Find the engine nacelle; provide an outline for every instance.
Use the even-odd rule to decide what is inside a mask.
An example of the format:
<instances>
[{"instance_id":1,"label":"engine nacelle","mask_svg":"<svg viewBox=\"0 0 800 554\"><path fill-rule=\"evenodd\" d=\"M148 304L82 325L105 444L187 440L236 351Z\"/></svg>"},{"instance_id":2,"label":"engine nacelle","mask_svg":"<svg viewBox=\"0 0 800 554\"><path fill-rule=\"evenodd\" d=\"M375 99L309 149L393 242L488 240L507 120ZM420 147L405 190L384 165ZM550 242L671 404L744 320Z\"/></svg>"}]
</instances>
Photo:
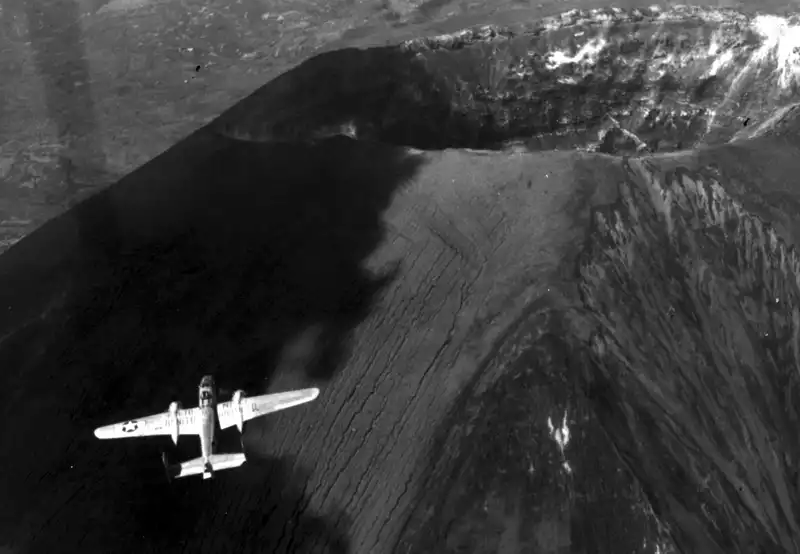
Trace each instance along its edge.
<instances>
[{"instance_id":1,"label":"engine nacelle","mask_svg":"<svg viewBox=\"0 0 800 554\"><path fill-rule=\"evenodd\" d=\"M240 390L236 390L233 394L232 399L232 404L236 412L236 418L237 416L236 425L241 435L244 421L243 410L241 404L242 400L245 395L244 391Z\"/></svg>"},{"instance_id":2,"label":"engine nacelle","mask_svg":"<svg viewBox=\"0 0 800 554\"><path fill-rule=\"evenodd\" d=\"M177 401L172 401L169 406L169 413L171 432L170 434L174 444L177 446L179 435L179 422L178 413L181 408L181 403Z\"/></svg>"}]
</instances>

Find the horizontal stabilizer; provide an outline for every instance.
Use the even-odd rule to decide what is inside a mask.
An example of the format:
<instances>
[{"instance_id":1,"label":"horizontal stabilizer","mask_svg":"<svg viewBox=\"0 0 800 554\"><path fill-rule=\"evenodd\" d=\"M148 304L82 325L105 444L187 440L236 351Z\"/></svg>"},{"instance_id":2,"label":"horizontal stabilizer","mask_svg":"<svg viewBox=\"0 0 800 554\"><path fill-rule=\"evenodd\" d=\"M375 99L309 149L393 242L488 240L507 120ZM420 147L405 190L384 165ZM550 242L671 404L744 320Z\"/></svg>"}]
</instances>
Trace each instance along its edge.
<instances>
[{"instance_id":1,"label":"horizontal stabilizer","mask_svg":"<svg viewBox=\"0 0 800 554\"><path fill-rule=\"evenodd\" d=\"M173 478L180 478L193 475L203 474L204 479L211 478L216 471L238 467L242 465L246 462L246 457L244 453L228 453L226 454L213 454L209 458L205 459L201 457L190 460L171 466L167 468L169 476Z\"/></svg>"},{"instance_id":2,"label":"horizontal stabilizer","mask_svg":"<svg viewBox=\"0 0 800 554\"><path fill-rule=\"evenodd\" d=\"M244 453L230 453L228 454L214 454L209 459L214 470L221 470L239 467L246 462L246 457Z\"/></svg>"}]
</instances>

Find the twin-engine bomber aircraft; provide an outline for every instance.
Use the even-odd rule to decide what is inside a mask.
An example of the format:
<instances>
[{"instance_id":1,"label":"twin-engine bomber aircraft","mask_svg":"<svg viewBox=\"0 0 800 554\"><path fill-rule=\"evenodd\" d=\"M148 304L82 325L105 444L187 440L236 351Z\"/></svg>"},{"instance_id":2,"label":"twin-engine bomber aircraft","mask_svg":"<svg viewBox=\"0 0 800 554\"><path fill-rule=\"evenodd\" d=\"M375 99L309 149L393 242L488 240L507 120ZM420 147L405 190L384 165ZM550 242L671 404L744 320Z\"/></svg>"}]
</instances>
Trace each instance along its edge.
<instances>
[{"instance_id":1,"label":"twin-engine bomber aircraft","mask_svg":"<svg viewBox=\"0 0 800 554\"><path fill-rule=\"evenodd\" d=\"M319 389L313 388L249 397L245 397L243 391L237 390L230 401L217 404L217 393L213 376L207 375L202 378L199 387L199 406L191 409L182 409L179 402L172 402L166 412L97 428L94 432L95 436L101 439L165 435L170 435L176 446L180 435L199 435L202 456L173 466L168 465L165 453L162 458L169 477L183 477L202 473L204 480L213 477L215 471L242 466L247 459L244 453L216 454L216 416L221 430L235 425L241 434L245 421L312 401L319 395Z\"/></svg>"}]
</instances>

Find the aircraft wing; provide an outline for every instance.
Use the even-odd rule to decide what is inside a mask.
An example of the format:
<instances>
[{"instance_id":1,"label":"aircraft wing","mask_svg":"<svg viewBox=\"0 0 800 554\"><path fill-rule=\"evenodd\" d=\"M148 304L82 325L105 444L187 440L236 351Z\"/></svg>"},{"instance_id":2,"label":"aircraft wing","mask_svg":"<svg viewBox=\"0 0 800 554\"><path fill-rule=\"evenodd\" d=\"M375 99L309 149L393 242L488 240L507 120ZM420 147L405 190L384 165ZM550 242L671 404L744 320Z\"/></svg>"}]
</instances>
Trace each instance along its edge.
<instances>
[{"instance_id":1,"label":"aircraft wing","mask_svg":"<svg viewBox=\"0 0 800 554\"><path fill-rule=\"evenodd\" d=\"M238 403L233 400L222 403L217 406L220 428L225 429L251 419L312 401L317 398L320 392L318 388L309 388L285 392L248 397L242 397Z\"/></svg>"},{"instance_id":2,"label":"aircraft wing","mask_svg":"<svg viewBox=\"0 0 800 554\"><path fill-rule=\"evenodd\" d=\"M167 411L162 413L100 427L93 432L98 439L110 439L147 436L170 435L173 430L170 413ZM177 411L179 435L199 435L201 430L201 417L199 408L181 409Z\"/></svg>"}]
</instances>

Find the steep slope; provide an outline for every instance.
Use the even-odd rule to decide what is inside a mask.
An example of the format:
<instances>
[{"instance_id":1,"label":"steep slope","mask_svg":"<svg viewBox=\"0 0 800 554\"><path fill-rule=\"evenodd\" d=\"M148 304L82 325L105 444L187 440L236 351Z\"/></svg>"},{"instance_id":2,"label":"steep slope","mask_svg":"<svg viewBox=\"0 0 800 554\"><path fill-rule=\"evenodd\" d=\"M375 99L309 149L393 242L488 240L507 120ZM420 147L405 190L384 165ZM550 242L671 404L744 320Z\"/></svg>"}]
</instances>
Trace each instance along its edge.
<instances>
[{"instance_id":1,"label":"steep slope","mask_svg":"<svg viewBox=\"0 0 800 554\"><path fill-rule=\"evenodd\" d=\"M0 459L0 544L16 551L163 552L618 552L797 552L795 411L795 238L799 203L792 182L800 167L789 39L758 32L760 21L736 13L683 10L571 12L515 34L488 27L384 49L339 52L297 68L105 191L43 226L0 257L0 433L10 446ZM190 481L166 488L157 453L168 441L100 443L91 436L93 426L165 408L174 397L190 403L198 377L212 371L224 387L263 391L315 383L324 390L317 402L249 425L242 440L251 462L210 482ZM668 141L654 145L641 137L645 119L628 104L655 95ZM704 30L716 18L725 47L692 65L675 52L703 53L714 41ZM498 46L507 47L518 63L482 78ZM602 37L601 55L557 64ZM549 103L552 117L537 119L544 90L564 105ZM606 37L629 36L641 29L640 49ZM522 67L538 74L521 85L508 76ZM751 95L733 85L744 79L763 85ZM181 441L176 456L196 455L195 443ZM692 39L673 41L682 26L697 29ZM607 70L599 86L589 81L592 68ZM597 109L582 114L577 93ZM687 71L666 84L660 78L678 69ZM332 88L321 94L309 87L324 81Z\"/></svg>"},{"instance_id":2,"label":"steep slope","mask_svg":"<svg viewBox=\"0 0 800 554\"><path fill-rule=\"evenodd\" d=\"M791 178L800 168L796 162L798 150L796 110L789 121L791 140L760 139L744 144L700 152L692 159L630 161L631 180L625 199L616 206L595 213L595 233L581 267L582 296L594 326L590 344L595 372L587 377L590 392L602 390L599 413L625 460L645 486L656 513L668 515L672 534L684 551L753 552L797 552L798 519L796 412L798 319L796 232L794 224L777 231L766 214L752 203L778 190L796 204ZM791 204L782 203L788 220Z\"/></svg>"}]
</instances>

